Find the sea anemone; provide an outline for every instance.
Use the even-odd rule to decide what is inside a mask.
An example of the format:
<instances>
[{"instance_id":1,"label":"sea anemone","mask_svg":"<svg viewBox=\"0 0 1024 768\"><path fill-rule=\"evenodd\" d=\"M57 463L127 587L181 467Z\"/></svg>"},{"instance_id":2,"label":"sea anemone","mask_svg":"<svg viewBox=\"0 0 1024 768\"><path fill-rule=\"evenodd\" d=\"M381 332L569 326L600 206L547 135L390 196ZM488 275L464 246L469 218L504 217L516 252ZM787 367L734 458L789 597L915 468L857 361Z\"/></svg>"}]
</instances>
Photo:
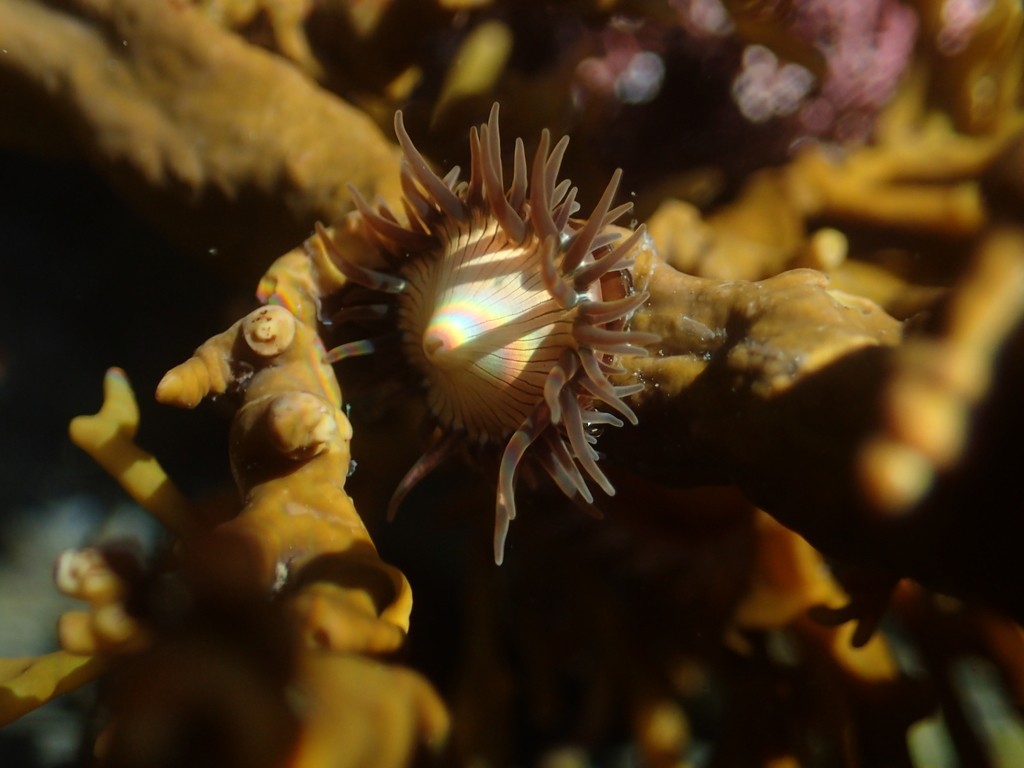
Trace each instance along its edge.
<instances>
[{"instance_id":1,"label":"sea anemone","mask_svg":"<svg viewBox=\"0 0 1024 768\"><path fill-rule=\"evenodd\" d=\"M615 489L597 463L596 432L605 425L623 426L620 417L597 409L603 403L635 425L636 415L623 398L642 390L643 384L613 385L608 376L621 372L614 359L619 355L643 355L657 336L627 330L628 317L647 300L647 293L634 291L629 270L633 249L645 237L642 225L631 233L610 225L633 208L630 203L611 208L622 172L616 170L589 218L578 219L577 189L567 180L556 181L569 137L551 147L550 134L543 130L529 177L523 140L516 139L512 182L506 190L503 178L497 104L486 123L470 131L471 170L468 181L460 181L458 166L442 178L435 174L413 144L398 112L394 127L404 155L401 174L405 223L382 204L375 210L352 188L366 236L379 247L386 267L373 270L346 259L323 228L317 225L321 242L350 282L392 297L382 302L344 307L344 319L378 317L392 325L392 338L425 390L430 412L443 434L403 478L391 500L390 516L413 486L459 446L503 447L498 473L494 546L496 562L501 563L509 524L516 514L514 488L517 471L525 459L543 468L566 495L587 507L594 501L583 472L609 496ZM331 362L378 349L382 337L339 345L327 354Z\"/></svg>"}]
</instances>

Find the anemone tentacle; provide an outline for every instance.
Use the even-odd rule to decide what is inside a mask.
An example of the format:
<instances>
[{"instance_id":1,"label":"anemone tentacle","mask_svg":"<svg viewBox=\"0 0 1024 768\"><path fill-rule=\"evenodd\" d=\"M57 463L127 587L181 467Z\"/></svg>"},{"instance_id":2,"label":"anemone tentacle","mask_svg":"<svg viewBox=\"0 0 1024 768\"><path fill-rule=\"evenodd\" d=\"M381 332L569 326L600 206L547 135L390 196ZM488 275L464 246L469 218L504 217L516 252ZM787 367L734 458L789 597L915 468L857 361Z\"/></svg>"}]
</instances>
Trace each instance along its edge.
<instances>
[{"instance_id":1,"label":"anemone tentacle","mask_svg":"<svg viewBox=\"0 0 1024 768\"><path fill-rule=\"evenodd\" d=\"M611 223L614 219L605 223L613 197L618 187L621 176L621 169L617 169L614 173L598 203L585 224L573 237L562 261L562 268L563 274L569 274L583 262L584 258L592 253L594 239L604 227Z\"/></svg>"},{"instance_id":2,"label":"anemone tentacle","mask_svg":"<svg viewBox=\"0 0 1024 768\"><path fill-rule=\"evenodd\" d=\"M336 264L345 276L349 280L370 289L388 293L398 293L404 290L406 286L406 281L400 277L369 269L348 260L339 252L330 235L318 221L315 226L317 234Z\"/></svg>"},{"instance_id":3,"label":"anemone tentacle","mask_svg":"<svg viewBox=\"0 0 1024 768\"><path fill-rule=\"evenodd\" d=\"M400 110L395 116L395 131L406 162L415 180L421 184L433 203L449 217L463 221L469 214L468 208L454 192L445 180L437 176L415 147L404 126Z\"/></svg>"},{"instance_id":4,"label":"anemone tentacle","mask_svg":"<svg viewBox=\"0 0 1024 768\"><path fill-rule=\"evenodd\" d=\"M463 435L457 432L449 432L431 446L409 470L399 483L390 500L387 510L387 520L393 520L400 505L410 491L425 477L451 456L463 444Z\"/></svg>"},{"instance_id":5,"label":"anemone tentacle","mask_svg":"<svg viewBox=\"0 0 1024 768\"><path fill-rule=\"evenodd\" d=\"M541 459L550 459L550 465L545 467L565 496L573 498L576 493L581 501L588 505L593 503L593 496L565 440L555 430L547 430L543 437L549 448L549 452L539 454Z\"/></svg>"},{"instance_id":6,"label":"anemone tentacle","mask_svg":"<svg viewBox=\"0 0 1024 768\"><path fill-rule=\"evenodd\" d=\"M503 561L505 544L510 522L516 517L514 485L516 471L527 450L544 432L550 424L550 415L546 404L542 404L531 414L520 428L514 432L505 447L499 465L499 477L496 495L496 523L494 537L494 553L496 563L500 565Z\"/></svg>"},{"instance_id":7,"label":"anemone tentacle","mask_svg":"<svg viewBox=\"0 0 1024 768\"><path fill-rule=\"evenodd\" d=\"M337 318L393 327L400 339L391 341L422 384L432 418L443 434L400 482L388 510L391 515L415 484L463 444L500 452L494 545L496 562L501 562L510 521L516 517L515 488L520 464L529 460L549 474L561 492L586 507L593 504L590 482L611 496L615 488L598 464L600 456L594 447L599 429L638 421L625 399L643 384L613 385L609 377L623 371L615 362L618 355L642 355L657 336L628 330L628 319L647 299L646 293L633 292L628 272L633 254L645 236L643 226L626 235L611 225L632 210L632 203L613 205L623 174L616 170L589 216L579 220L578 189L559 175L569 137L552 144L550 132L543 130L531 161L520 138L514 143L510 183L503 170L497 103L484 123L469 130L469 177L463 181L457 168L438 176L416 148L397 112L394 129L404 156L400 174L404 222L384 205L372 206L353 189L354 203L368 241L380 248L386 268L372 269L347 261L321 226L317 230L328 252L351 283L388 295L367 305L344 308ZM326 354L331 362L384 347L387 336L340 344Z\"/></svg>"}]
</instances>

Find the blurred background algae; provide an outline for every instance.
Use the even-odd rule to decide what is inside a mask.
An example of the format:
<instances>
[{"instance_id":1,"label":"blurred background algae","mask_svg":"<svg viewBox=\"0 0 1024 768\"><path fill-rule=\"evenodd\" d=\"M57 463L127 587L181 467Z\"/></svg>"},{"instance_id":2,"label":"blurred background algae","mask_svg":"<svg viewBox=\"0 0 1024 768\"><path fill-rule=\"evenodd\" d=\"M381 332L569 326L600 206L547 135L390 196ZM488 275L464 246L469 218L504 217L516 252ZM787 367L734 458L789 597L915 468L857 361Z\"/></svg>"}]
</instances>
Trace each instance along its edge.
<instances>
[{"instance_id":1,"label":"blurred background algae","mask_svg":"<svg viewBox=\"0 0 1024 768\"><path fill-rule=\"evenodd\" d=\"M1024 763L1024 581L1021 577L1024 344L1024 13L1018 0L0 0L0 175L10 193L1 213L8 321L0 338L0 607L0 765L294 765L791 766L1012 766ZM385 520L389 496L432 436L422 433L423 403L393 395L393 373L372 356L335 365L340 390L304 356L321 332L312 293L294 310L297 342L266 364L256 292L262 275L333 296L329 268L299 248L318 222L335 225L342 246L353 203L348 185L401 211L395 110L434 168L470 167L467 133L499 102L507 169L516 135L531 156L543 128L572 138L562 167L590 211L615 168L624 169L619 195L651 235L637 254L633 278L651 292L632 328L661 335L654 355L621 362L646 388L629 399L640 425L604 432L597 447L617 495L596 494L597 520L545 483L523 484L503 566L491 560L495 468L453 459L412 491L393 522ZM183 411L155 402L157 384L207 339L289 406L246 421L255 388ZM274 527L263 493L302 491L319 471L336 481L351 537ZM99 458L112 443L105 472L67 436L73 417L100 412L99 435L74 437ZM281 575L273 559L308 533L315 555ZM266 426L291 452L282 466L251 445ZM319 437L294 441L292 418ZM321 399L290 399L297 386Z\"/></svg>"}]
</instances>

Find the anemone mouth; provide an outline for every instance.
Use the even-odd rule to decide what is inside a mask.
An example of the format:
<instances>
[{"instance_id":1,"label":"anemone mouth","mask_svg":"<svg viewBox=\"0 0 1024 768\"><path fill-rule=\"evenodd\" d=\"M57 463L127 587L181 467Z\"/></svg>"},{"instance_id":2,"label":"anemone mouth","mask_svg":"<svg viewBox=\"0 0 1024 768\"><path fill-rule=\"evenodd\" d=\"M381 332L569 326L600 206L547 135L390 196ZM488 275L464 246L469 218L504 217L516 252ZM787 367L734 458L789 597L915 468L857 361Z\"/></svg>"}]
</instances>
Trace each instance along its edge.
<instances>
[{"instance_id":1,"label":"anemone mouth","mask_svg":"<svg viewBox=\"0 0 1024 768\"><path fill-rule=\"evenodd\" d=\"M633 207L629 204L611 207L621 174L616 170L589 218L577 220L576 188L556 178L569 138L552 145L547 131L542 132L529 177L523 141L515 141L512 182L506 189L502 168L497 104L486 123L470 131L471 168L468 180L460 181L458 167L441 178L432 171L406 133L399 111L394 128L403 152L402 172L404 223L383 204L373 208L353 189L354 199L366 236L380 248L389 269L371 270L347 261L321 226L317 229L328 253L351 282L389 297L370 312L390 326L406 361L422 382L428 405L444 436L418 461L396 489L389 511L391 515L411 488L464 441L501 449L496 506L495 560L501 563L509 522L515 517L514 478L526 458L543 468L566 495L584 504L594 502L584 474L610 496L615 490L598 465L592 430L597 425L622 426L623 421L607 407L635 425L637 418L624 399L643 385L614 386L608 377L621 369L615 363L617 355L643 355L658 336L626 330L629 317L648 297L632 290L629 272L632 251L645 236L642 226L626 236L611 225ZM380 348L376 340L363 340L338 346L327 354L331 362ZM355 316L366 314L356 305L341 310Z\"/></svg>"}]
</instances>

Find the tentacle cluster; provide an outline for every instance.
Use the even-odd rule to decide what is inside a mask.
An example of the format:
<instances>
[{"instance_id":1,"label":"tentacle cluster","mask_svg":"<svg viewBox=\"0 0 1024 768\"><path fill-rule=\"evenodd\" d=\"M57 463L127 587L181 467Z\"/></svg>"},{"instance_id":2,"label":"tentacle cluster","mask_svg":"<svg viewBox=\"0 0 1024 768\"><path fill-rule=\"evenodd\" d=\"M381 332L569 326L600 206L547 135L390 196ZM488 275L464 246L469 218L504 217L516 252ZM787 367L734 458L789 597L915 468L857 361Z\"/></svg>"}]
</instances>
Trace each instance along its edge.
<instances>
[{"instance_id":1,"label":"tentacle cluster","mask_svg":"<svg viewBox=\"0 0 1024 768\"><path fill-rule=\"evenodd\" d=\"M631 254L644 235L643 227L625 235L611 225L632 208L631 204L612 206L622 173L616 170L589 218L578 219L577 189L557 176L568 142L567 136L552 146L549 132L543 132L529 172L524 143L516 139L511 182L507 188L502 168L497 104L486 123L470 131L471 170L468 180L461 180L458 166L440 178L413 145L398 112L394 127L404 155L401 177L405 223L384 205L372 206L351 189L368 237L378 245L388 267L376 270L346 260L323 228L317 228L324 246L350 282L395 298L341 310L345 319L381 319L397 326L391 335L424 383L431 412L446 433L408 473L392 497L391 514L412 487L463 442L504 446L500 464L496 511L495 558L500 564L509 523L516 515L514 488L517 469L527 455L546 470L566 496L593 503L584 473L610 496L615 490L597 462L595 427L601 425L622 426L624 419L636 424L636 416L624 399L643 385L614 386L608 376L618 371L616 355L642 355L658 337L625 329L629 317L648 297L633 291L629 273ZM331 362L376 350L388 336L347 343L328 352ZM596 410L601 403L618 414Z\"/></svg>"}]
</instances>

